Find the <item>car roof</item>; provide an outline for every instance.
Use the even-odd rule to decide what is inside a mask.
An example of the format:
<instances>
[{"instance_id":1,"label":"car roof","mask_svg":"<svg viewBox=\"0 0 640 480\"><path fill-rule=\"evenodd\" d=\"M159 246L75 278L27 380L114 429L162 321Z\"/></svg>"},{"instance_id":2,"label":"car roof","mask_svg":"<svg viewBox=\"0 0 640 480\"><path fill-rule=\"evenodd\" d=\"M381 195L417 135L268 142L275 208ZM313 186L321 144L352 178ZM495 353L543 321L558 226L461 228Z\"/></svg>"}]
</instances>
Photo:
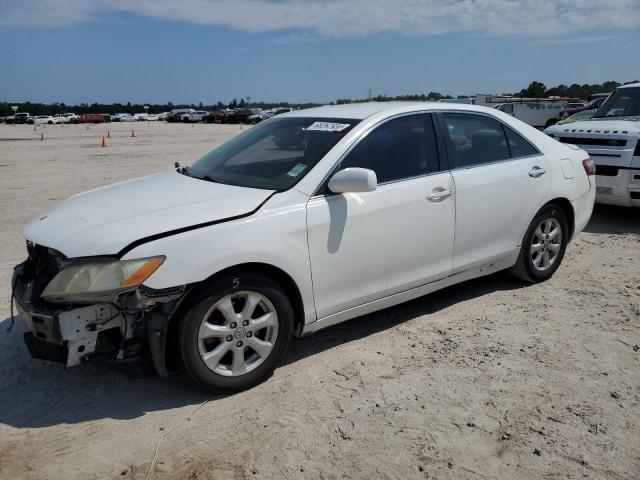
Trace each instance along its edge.
<instances>
[{"instance_id":1,"label":"car roof","mask_svg":"<svg viewBox=\"0 0 640 480\"><path fill-rule=\"evenodd\" d=\"M636 88L640 87L640 82L636 82L638 83L635 83L624 85L617 87L618 89L631 88Z\"/></svg>"},{"instance_id":2,"label":"car roof","mask_svg":"<svg viewBox=\"0 0 640 480\"><path fill-rule=\"evenodd\" d=\"M334 105L329 105L293 111L282 115L289 117L309 117L332 118L357 119L364 119L372 115L383 112L389 112L390 115L394 114L408 113L413 111L436 110L454 110L478 112L482 112L493 111L494 109L467 104L453 103L419 102L368 102L364 103L357 103Z\"/></svg>"}]
</instances>

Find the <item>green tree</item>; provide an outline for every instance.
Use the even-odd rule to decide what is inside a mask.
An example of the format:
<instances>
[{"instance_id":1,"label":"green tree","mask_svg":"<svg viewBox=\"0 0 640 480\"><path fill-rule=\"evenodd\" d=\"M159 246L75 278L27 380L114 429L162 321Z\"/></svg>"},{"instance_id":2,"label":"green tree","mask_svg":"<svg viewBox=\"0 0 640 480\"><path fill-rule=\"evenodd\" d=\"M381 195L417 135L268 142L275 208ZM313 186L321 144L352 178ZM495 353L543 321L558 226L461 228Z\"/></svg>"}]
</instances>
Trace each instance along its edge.
<instances>
[{"instance_id":1,"label":"green tree","mask_svg":"<svg viewBox=\"0 0 640 480\"><path fill-rule=\"evenodd\" d=\"M537 98L544 97L546 93L546 86L542 83L537 81L533 81L528 87L520 92L522 96L526 97L530 97Z\"/></svg>"}]
</instances>

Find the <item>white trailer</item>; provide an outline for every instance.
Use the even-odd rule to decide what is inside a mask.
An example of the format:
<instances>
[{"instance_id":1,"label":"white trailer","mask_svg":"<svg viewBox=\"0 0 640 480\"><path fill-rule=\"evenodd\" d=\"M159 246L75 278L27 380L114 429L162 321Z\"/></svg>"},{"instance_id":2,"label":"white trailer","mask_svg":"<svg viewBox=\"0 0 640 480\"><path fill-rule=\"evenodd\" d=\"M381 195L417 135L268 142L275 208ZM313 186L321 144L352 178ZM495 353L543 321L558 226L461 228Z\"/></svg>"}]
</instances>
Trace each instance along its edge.
<instances>
[{"instance_id":1,"label":"white trailer","mask_svg":"<svg viewBox=\"0 0 640 480\"><path fill-rule=\"evenodd\" d=\"M502 111L532 126L540 128L545 128L555 124L561 118L560 113L567 108L567 101L536 101L534 102L514 102L498 104L494 108Z\"/></svg>"}]
</instances>

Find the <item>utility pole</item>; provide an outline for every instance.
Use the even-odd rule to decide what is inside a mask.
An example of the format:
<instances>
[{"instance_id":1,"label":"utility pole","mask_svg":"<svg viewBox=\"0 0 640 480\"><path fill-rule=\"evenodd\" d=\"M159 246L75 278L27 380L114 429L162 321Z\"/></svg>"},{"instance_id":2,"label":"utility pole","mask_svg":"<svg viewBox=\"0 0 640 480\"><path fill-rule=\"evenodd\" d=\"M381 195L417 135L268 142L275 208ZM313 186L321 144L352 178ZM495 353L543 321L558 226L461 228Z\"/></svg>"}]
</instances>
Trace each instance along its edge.
<instances>
[{"instance_id":1,"label":"utility pole","mask_svg":"<svg viewBox=\"0 0 640 480\"><path fill-rule=\"evenodd\" d=\"M371 88L369 88L368 91L368 101L371 101L372 95Z\"/></svg>"}]
</instances>

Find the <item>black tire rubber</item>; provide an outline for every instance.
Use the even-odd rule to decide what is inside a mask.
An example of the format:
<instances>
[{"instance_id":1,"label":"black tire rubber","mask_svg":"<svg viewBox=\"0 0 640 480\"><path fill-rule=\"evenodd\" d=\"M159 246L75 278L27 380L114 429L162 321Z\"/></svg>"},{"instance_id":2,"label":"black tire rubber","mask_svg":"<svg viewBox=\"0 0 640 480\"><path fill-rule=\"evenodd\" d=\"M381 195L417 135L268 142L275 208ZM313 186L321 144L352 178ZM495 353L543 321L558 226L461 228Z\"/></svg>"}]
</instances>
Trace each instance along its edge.
<instances>
[{"instance_id":1,"label":"black tire rubber","mask_svg":"<svg viewBox=\"0 0 640 480\"><path fill-rule=\"evenodd\" d=\"M264 276L250 273L241 273L222 278L210 285L194 300L193 305L182 319L178 329L179 356L186 375L195 385L214 393L232 393L252 387L267 379L279 363L290 341L293 332L294 316L292 306L279 284ZM278 334L272 351L262 364L247 374L235 377L226 377L213 372L202 361L197 345L199 328L204 315L213 303L234 290L252 290L260 293L269 299L275 308L278 318Z\"/></svg>"},{"instance_id":2,"label":"black tire rubber","mask_svg":"<svg viewBox=\"0 0 640 480\"><path fill-rule=\"evenodd\" d=\"M538 212L530 224L525 234L517 261L508 271L512 276L529 283L537 283L545 281L552 277L555 272L559 267L563 259L569 239L569 232L568 223L564 211L558 206L554 204L547 204ZM556 262L547 270L542 272L535 269L529 250L535 229L543 220L548 218L555 218L561 226L562 232L562 243Z\"/></svg>"}]
</instances>

